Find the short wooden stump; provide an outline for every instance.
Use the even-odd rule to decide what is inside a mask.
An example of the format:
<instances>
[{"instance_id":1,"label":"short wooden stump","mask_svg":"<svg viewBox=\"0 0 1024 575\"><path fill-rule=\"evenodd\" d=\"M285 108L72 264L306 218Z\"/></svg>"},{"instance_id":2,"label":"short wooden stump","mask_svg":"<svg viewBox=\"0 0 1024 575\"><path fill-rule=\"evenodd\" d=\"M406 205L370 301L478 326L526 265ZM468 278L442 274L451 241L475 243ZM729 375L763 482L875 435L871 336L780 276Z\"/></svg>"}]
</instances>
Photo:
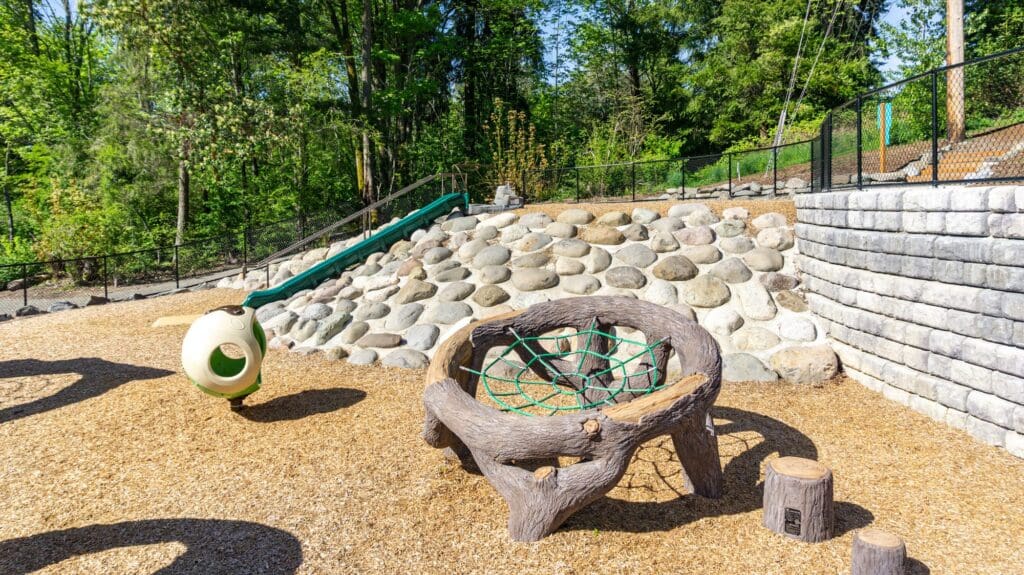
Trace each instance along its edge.
<instances>
[{"instance_id":1,"label":"short wooden stump","mask_svg":"<svg viewBox=\"0 0 1024 575\"><path fill-rule=\"evenodd\" d=\"M854 539L852 549L852 562L851 575L903 575L906 556L906 548L902 539L898 536L889 532L873 528L866 528L857 533Z\"/></svg>"},{"instance_id":2,"label":"short wooden stump","mask_svg":"<svg viewBox=\"0 0 1024 575\"><path fill-rule=\"evenodd\" d=\"M763 525L769 529L791 538L807 542L819 542L832 538L834 521L833 494L833 481L831 469L816 461L795 457L782 457L766 463L763 505Z\"/></svg>"}]
</instances>

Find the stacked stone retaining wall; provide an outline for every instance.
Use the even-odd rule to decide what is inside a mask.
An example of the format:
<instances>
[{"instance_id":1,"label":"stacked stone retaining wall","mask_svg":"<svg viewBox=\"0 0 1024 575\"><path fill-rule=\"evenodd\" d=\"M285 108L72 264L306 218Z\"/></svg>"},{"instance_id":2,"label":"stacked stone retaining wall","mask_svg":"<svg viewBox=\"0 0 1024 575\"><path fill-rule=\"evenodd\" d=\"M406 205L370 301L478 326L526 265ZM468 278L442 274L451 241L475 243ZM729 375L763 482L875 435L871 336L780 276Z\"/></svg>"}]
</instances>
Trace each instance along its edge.
<instances>
[{"instance_id":1,"label":"stacked stone retaining wall","mask_svg":"<svg viewBox=\"0 0 1024 575\"><path fill-rule=\"evenodd\" d=\"M847 371L854 379L896 401L1024 458L1024 186L981 187L947 186L943 187L895 187L796 195L799 266L803 274L811 309L820 317Z\"/></svg>"}]
</instances>

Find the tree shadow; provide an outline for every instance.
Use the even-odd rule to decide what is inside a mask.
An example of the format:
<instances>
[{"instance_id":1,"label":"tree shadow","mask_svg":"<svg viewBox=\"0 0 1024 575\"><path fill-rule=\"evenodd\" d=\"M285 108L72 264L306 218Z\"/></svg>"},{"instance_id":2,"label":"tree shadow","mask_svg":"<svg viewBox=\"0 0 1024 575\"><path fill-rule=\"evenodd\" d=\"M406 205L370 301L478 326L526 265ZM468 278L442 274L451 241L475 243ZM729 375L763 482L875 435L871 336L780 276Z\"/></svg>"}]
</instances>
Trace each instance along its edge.
<instances>
[{"instance_id":1,"label":"tree shadow","mask_svg":"<svg viewBox=\"0 0 1024 575\"><path fill-rule=\"evenodd\" d=\"M47 361L32 359L11 360L0 362L0 379L42 377L63 374L76 373L81 376L77 381L50 395L25 403L0 409L0 424L63 407L98 396L128 382L153 379L171 375L175 372L162 369L112 362L97 358L78 358L74 359ZM39 385L46 386L46 381L39 381ZM29 387L37 382L25 382Z\"/></svg>"},{"instance_id":2,"label":"tree shadow","mask_svg":"<svg viewBox=\"0 0 1024 575\"><path fill-rule=\"evenodd\" d=\"M311 415L327 413L356 404L366 397L366 392L360 389L338 388L306 390L294 394L278 397L263 403L251 405L247 405L237 412L241 416L251 421L265 423L297 420Z\"/></svg>"},{"instance_id":3,"label":"tree shadow","mask_svg":"<svg viewBox=\"0 0 1024 575\"><path fill-rule=\"evenodd\" d=\"M181 542L188 548L170 564L154 573L161 575L190 574L194 573L215 574L260 573L283 575L295 573L303 560L300 540L285 531L253 522L226 520L181 518L131 521L112 524L99 524L48 532L0 542L0 572L13 575L30 573L72 557L125 547L173 542Z\"/></svg>"},{"instance_id":4,"label":"tree shadow","mask_svg":"<svg viewBox=\"0 0 1024 575\"><path fill-rule=\"evenodd\" d=\"M798 430L770 417L736 408L716 406L711 411L715 419L725 419L729 422L715 427L721 443L727 439L740 443L744 449L724 466L724 496L717 500L702 498L693 494L679 491L674 485L681 470L676 454L667 440L666 456L660 465L654 466L659 482L658 490L669 489L678 496L670 501L635 502L605 497L582 509L568 519L561 529L649 532L665 531L704 518L745 513L762 508L763 484L759 479L764 460L772 454L817 459L818 451L812 440ZM835 502L836 535L866 526L873 520L873 515L861 506L847 502ZM740 435L744 432L757 432L763 440L752 446ZM628 482L620 481L619 488L632 489ZM651 486L642 486L638 489L652 490Z\"/></svg>"}]
</instances>

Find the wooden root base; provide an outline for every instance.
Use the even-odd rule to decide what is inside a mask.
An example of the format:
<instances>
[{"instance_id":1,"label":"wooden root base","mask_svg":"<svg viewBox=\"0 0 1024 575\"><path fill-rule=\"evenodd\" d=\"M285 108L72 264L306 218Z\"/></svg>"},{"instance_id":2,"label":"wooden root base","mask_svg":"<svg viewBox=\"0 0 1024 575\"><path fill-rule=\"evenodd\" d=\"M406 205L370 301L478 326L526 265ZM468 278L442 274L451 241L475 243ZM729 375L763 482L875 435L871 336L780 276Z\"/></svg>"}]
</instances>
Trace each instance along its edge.
<instances>
[{"instance_id":1,"label":"wooden root base","mask_svg":"<svg viewBox=\"0 0 1024 575\"><path fill-rule=\"evenodd\" d=\"M649 303L622 297L569 298L537 305L524 312L515 312L467 326L442 343L428 371L424 402L426 410L423 437L432 446L444 449L468 467L474 463L510 506L509 531L514 540L535 542L555 530L573 513L610 491L623 476L638 446L657 436L671 435L689 485L695 494L716 498L722 496L722 476L716 436L709 411L720 390L721 360L717 344L705 330L678 314ZM476 401L477 377L460 367L464 366L479 371L488 349L513 342L512 331L522 336L537 335L568 327L584 330L596 323L602 326L624 326L642 330L649 342L666 342L655 349L656 361L663 369L671 348L677 354L685 377L675 384L638 398L616 397L614 406L547 417L529 417L501 412ZM550 464L561 456L578 457L580 461L563 469ZM584 371L598 372L608 366L594 360ZM663 383L665 370L659 369L659 382ZM551 360L554 370L559 370L557 360Z\"/></svg>"}]
</instances>

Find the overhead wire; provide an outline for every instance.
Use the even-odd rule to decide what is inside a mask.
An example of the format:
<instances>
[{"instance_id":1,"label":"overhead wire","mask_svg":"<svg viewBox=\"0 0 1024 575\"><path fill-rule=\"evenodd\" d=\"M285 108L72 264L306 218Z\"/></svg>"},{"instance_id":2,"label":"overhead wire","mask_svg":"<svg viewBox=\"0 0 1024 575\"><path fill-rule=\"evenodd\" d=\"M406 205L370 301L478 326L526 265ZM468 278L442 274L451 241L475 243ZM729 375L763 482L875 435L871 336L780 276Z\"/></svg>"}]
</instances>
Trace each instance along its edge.
<instances>
[{"instance_id":1,"label":"overhead wire","mask_svg":"<svg viewBox=\"0 0 1024 575\"><path fill-rule=\"evenodd\" d=\"M794 110L790 120L795 119L801 106L802 101L806 94L807 89L813 77L816 66L822 54L826 42L832 30L839 11L839 7L844 4L844 0L837 0L831 18L824 34L816 55L802 89L794 107ZM783 131L785 130L785 125Z\"/></svg>"},{"instance_id":2,"label":"overhead wire","mask_svg":"<svg viewBox=\"0 0 1024 575\"><path fill-rule=\"evenodd\" d=\"M775 137L773 141L773 146L778 146L781 142L782 132L785 125L788 106L795 88L797 72L804 44L805 35L811 9L812 0L808 0L803 23L797 52L795 56L787 93L784 102L777 125Z\"/></svg>"}]
</instances>

